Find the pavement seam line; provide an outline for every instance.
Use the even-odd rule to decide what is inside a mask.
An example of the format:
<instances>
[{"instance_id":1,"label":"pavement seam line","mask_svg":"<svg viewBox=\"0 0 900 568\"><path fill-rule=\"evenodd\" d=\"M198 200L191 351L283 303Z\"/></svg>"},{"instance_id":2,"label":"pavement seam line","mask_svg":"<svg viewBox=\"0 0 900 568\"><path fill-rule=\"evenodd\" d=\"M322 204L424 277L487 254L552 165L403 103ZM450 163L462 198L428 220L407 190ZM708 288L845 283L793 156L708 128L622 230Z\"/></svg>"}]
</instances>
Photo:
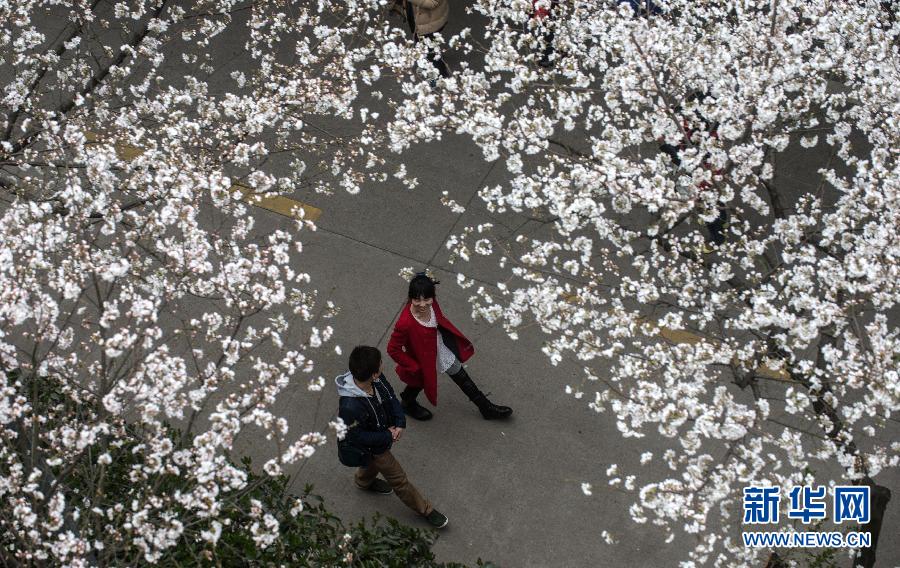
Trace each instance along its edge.
<instances>
[{"instance_id":1,"label":"pavement seam line","mask_svg":"<svg viewBox=\"0 0 900 568\"><path fill-rule=\"evenodd\" d=\"M447 240L459 223L465 211L458 214L456 220L442 239L438 247L427 262L425 266L426 271L429 267L433 267L433 262L437 255L444 247ZM380 345L384 340L391 328L392 324L397 318L405 305L405 302L390 320L381 337L376 345ZM480 181L478 185L481 186L493 170L497 161L493 161ZM467 201L464 207L466 211L475 197L480 189L476 189Z\"/></svg>"},{"instance_id":2,"label":"pavement seam line","mask_svg":"<svg viewBox=\"0 0 900 568\"><path fill-rule=\"evenodd\" d=\"M464 215L469 208L471 203L478 194L486 179L492 172L497 162L496 160L491 162L489 168L481 179L476 189L466 202L464 207L464 211L458 214L456 219L453 224L447 232L438 247L429 260L426 269L432 265L432 263L440 251L445 248L445 244L450 236L456 228Z\"/></svg>"}]
</instances>

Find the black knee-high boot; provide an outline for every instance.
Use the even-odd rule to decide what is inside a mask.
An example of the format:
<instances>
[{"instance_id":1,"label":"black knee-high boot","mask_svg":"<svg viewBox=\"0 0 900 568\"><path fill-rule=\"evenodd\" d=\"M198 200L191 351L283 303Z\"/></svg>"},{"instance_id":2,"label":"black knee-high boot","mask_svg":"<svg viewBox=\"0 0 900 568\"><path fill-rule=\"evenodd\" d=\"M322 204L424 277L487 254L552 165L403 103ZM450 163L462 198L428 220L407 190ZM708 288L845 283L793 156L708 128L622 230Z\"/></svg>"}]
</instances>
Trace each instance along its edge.
<instances>
[{"instance_id":1,"label":"black knee-high boot","mask_svg":"<svg viewBox=\"0 0 900 568\"><path fill-rule=\"evenodd\" d=\"M456 374L450 375L454 382L460 387L463 392L478 408L485 419L500 419L509 417L512 413L512 409L508 407L493 404L478 388L469 376L463 367Z\"/></svg>"},{"instance_id":2,"label":"black knee-high boot","mask_svg":"<svg viewBox=\"0 0 900 568\"><path fill-rule=\"evenodd\" d=\"M429 410L418 404L416 400L417 396L423 390L420 388L415 388L407 386L401 393L401 405L406 415L418 420L423 421L431 419L433 415Z\"/></svg>"}]
</instances>

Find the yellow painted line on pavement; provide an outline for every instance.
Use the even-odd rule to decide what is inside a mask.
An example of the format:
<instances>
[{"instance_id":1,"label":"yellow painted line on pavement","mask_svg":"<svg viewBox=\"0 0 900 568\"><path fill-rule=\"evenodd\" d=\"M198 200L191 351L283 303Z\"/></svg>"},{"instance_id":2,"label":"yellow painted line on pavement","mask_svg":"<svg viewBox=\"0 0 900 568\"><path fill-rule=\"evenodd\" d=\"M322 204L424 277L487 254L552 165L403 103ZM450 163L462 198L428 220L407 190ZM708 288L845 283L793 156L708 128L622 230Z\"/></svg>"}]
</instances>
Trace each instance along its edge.
<instances>
[{"instance_id":1,"label":"yellow painted line on pavement","mask_svg":"<svg viewBox=\"0 0 900 568\"><path fill-rule=\"evenodd\" d=\"M660 327L658 335L674 343L683 344L689 344L693 345L698 343L703 339L698 335L684 330L672 329L664 327Z\"/></svg>"},{"instance_id":2,"label":"yellow painted line on pavement","mask_svg":"<svg viewBox=\"0 0 900 568\"><path fill-rule=\"evenodd\" d=\"M315 222L322 215L322 210L318 208L284 196L278 195L267 196L261 195L252 195L253 189L243 184L234 184L230 189L241 194L242 201L251 205L277 213L288 217ZM145 153L142 148L129 145L116 143L114 147L119 159L129 161ZM94 132L86 132L85 136L89 143L98 143L103 140Z\"/></svg>"},{"instance_id":3,"label":"yellow painted line on pavement","mask_svg":"<svg viewBox=\"0 0 900 568\"><path fill-rule=\"evenodd\" d=\"M659 328L658 335L663 338L673 343L694 345L706 339L701 336L689 331L677 329L672 329L661 326L656 326ZM756 373L761 376L769 379L793 382L793 380L788 372L783 369L774 369L766 365L762 365L756 369ZM575 294L564 292L560 294L564 301L571 304L580 304L582 300ZM644 318L640 318L638 323L651 323Z\"/></svg>"},{"instance_id":4,"label":"yellow painted line on pavement","mask_svg":"<svg viewBox=\"0 0 900 568\"><path fill-rule=\"evenodd\" d=\"M571 304L576 304L580 303L580 298L575 294L564 292L560 294L564 301Z\"/></svg>"},{"instance_id":5,"label":"yellow painted line on pavement","mask_svg":"<svg viewBox=\"0 0 900 568\"><path fill-rule=\"evenodd\" d=\"M130 161L144 153L143 149L133 146L116 143L114 148L119 159ZM96 133L86 131L85 136L89 143L98 143L102 141Z\"/></svg>"},{"instance_id":6,"label":"yellow painted line on pavement","mask_svg":"<svg viewBox=\"0 0 900 568\"><path fill-rule=\"evenodd\" d=\"M240 184L234 184L231 189L242 193L242 200L247 203L285 216L314 222L320 217L322 210L307 204L279 195L266 196L253 194L253 189L247 186Z\"/></svg>"},{"instance_id":7,"label":"yellow painted line on pavement","mask_svg":"<svg viewBox=\"0 0 900 568\"><path fill-rule=\"evenodd\" d=\"M756 373L761 376L771 379L789 382L796 382L785 369L773 369L765 365L763 365L756 370Z\"/></svg>"}]
</instances>

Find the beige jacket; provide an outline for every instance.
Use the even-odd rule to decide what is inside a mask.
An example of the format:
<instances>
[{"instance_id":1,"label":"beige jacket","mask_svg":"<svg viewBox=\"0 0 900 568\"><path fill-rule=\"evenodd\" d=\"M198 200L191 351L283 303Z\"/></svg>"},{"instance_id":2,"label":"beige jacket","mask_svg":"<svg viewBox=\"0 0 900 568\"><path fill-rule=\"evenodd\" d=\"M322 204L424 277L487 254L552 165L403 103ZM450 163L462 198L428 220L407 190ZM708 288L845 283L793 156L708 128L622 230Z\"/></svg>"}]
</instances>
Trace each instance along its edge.
<instances>
[{"instance_id":1,"label":"beige jacket","mask_svg":"<svg viewBox=\"0 0 900 568\"><path fill-rule=\"evenodd\" d=\"M449 0L408 0L412 5L416 28L416 33L420 36L436 32L442 28L447 22L449 14Z\"/></svg>"}]
</instances>

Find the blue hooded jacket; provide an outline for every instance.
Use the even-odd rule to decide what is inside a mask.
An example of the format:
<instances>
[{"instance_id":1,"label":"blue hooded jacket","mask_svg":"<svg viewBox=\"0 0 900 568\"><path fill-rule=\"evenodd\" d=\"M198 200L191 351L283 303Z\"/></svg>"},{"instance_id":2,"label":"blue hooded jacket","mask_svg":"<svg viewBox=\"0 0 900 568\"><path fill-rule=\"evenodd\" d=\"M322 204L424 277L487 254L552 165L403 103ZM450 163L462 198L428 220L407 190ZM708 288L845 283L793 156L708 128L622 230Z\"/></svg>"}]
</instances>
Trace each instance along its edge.
<instances>
[{"instance_id":1,"label":"blue hooded jacket","mask_svg":"<svg viewBox=\"0 0 900 568\"><path fill-rule=\"evenodd\" d=\"M369 455L378 455L390 449L392 445L392 437L387 428L395 427L406 428L405 415L393 389L383 374L372 382L374 395L370 396L356 385L349 371L335 378L335 383L340 397L338 415L349 429L340 444L349 445Z\"/></svg>"}]
</instances>

